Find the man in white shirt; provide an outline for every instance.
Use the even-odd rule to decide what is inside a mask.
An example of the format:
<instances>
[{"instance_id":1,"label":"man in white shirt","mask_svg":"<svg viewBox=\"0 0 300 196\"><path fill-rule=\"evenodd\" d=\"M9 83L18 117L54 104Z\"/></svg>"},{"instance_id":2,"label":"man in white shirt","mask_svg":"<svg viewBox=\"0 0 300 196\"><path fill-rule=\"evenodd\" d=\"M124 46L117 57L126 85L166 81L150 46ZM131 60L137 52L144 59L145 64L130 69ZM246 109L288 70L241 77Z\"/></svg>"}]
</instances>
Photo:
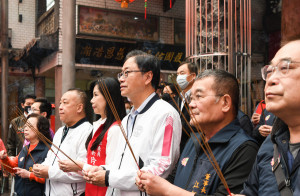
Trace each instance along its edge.
<instances>
[{"instance_id":1,"label":"man in white shirt","mask_svg":"<svg viewBox=\"0 0 300 196\"><path fill-rule=\"evenodd\" d=\"M122 96L129 98L133 102L133 107L128 115L121 121L124 128L135 157L138 163L136 163L124 138L120 136L120 140L114 162L110 165L106 165L102 167L93 168L86 173L85 179L90 183L100 186L108 186L106 195L141 195L135 183L136 172L140 169L166 178L170 173L174 167L179 157L179 146L181 135L181 124L178 112L169 104L159 98L155 91L158 87L160 76L160 64L155 56L136 50L129 53L126 57L121 73L117 74L120 82L121 92Z\"/></svg>"},{"instance_id":2,"label":"man in white shirt","mask_svg":"<svg viewBox=\"0 0 300 196\"><path fill-rule=\"evenodd\" d=\"M85 111L85 106L87 98L85 92L79 89L71 89L64 93L61 99L59 109L60 119L65 125L56 132L52 142L72 159L77 160L85 161L87 153L85 146L85 143L92 129L92 125L87 121ZM46 186L45 195L49 196L50 195L80 195L84 194L85 188L85 181L78 173L66 173L59 169L58 160L64 160L68 158L52 145L53 153L50 149L45 160L42 164L35 164L33 168L34 174L38 177L46 178Z\"/></svg>"}]
</instances>

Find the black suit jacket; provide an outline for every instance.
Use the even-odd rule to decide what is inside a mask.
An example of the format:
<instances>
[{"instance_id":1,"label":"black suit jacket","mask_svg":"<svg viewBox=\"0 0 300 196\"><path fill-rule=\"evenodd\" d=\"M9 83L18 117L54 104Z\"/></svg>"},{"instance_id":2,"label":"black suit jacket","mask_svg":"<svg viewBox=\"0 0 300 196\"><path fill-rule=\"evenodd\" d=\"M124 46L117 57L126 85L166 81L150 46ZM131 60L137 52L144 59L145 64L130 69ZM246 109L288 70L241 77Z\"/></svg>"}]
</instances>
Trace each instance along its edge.
<instances>
[{"instance_id":1,"label":"black suit jacket","mask_svg":"<svg viewBox=\"0 0 300 196\"><path fill-rule=\"evenodd\" d=\"M189 110L188 110L189 108L187 102L185 102L183 107L181 111L180 112L176 106L176 108L178 111L180 115L182 126L182 135L180 145L180 154L184 148L184 147L186 143L189 138L189 137L186 133L187 131L190 136L192 132L189 126L190 119ZM182 100L180 97L177 97L176 101L178 106L179 106L179 110L181 108ZM195 128L191 126L195 132L196 129ZM184 118L185 116L185 120Z\"/></svg>"}]
</instances>

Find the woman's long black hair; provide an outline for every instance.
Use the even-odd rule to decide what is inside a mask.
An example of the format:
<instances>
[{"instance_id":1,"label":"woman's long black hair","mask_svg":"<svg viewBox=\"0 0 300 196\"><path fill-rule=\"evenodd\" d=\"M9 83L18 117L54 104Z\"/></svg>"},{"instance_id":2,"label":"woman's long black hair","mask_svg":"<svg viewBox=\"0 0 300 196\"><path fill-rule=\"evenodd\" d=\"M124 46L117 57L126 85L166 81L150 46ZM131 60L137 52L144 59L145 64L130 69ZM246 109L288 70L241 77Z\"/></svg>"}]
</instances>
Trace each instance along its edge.
<instances>
[{"instance_id":1,"label":"woman's long black hair","mask_svg":"<svg viewBox=\"0 0 300 196\"><path fill-rule=\"evenodd\" d=\"M93 95L93 90L96 85L98 87L100 92L107 101L104 92L103 94L102 86L106 86L108 91L111 96L113 103L114 104L120 119L122 120L125 117L126 113L124 100L121 94L120 88L120 84L117 79L110 77L106 77L108 78L102 78L98 80L93 82L90 87L90 90ZM102 140L105 134L109 128L116 120L111 109L109 105L106 100L106 103L105 111L107 119L106 120L102 131L95 141L93 143L91 147L91 151L96 150L98 146ZM94 133L91 133L88 138L86 142L86 148L88 148L88 145L92 138L93 134Z\"/></svg>"},{"instance_id":2,"label":"woman's long black hair","mask_svg":"<svg viewBox=\"0 0 300 196\"><path fill-rule=\"evenodd\" d=\"M27 118L27 120L30 118L37 118L37 130L41 133L48 139L51 141L52 141L52 138L50 134L50 124L48 119L41 115L35 113L31 113ZM38 137L39 141L41 141L40 137Z\"/></svg>"}]
</instances>

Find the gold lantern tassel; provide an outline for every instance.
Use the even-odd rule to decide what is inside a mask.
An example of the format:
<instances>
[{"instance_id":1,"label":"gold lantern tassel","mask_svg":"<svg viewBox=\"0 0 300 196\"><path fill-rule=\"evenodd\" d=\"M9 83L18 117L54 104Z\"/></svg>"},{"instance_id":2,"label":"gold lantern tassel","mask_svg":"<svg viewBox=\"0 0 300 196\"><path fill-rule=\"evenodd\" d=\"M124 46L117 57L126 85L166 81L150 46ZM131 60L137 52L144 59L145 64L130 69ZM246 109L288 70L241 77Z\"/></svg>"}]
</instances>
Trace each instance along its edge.
<instances>
[{"instance_id":1,"label":"gold lantern tassel","mask_svg":"<svg viewBox=\"0 0 300 196\"><path fill-rule=\"evenodd\" d=\"M121 7L122 8L128 8L128 4L129 0L122 0Z\"/></svg>"}]
</instances>

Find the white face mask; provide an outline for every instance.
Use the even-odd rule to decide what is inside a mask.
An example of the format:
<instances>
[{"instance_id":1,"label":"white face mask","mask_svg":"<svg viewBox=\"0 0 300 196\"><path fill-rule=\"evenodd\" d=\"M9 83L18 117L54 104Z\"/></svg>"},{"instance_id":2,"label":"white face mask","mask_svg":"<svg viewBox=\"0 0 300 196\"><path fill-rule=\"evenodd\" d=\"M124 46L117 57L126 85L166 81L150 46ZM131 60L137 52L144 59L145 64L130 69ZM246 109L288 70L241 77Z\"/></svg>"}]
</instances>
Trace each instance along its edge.
<instances>
[{"instance_id":1,"label":"white face mask","mask_svg":"<svg viewBox=\"0 0 300 196\"><path fill-rule=\"evenodd\" d=\"M176 80L178 84L181 89L182 90L183 90L188 86L189 82L187 81L187 77L190 75L178 75L176 79Z\"/></svg>"}]
</instances>

